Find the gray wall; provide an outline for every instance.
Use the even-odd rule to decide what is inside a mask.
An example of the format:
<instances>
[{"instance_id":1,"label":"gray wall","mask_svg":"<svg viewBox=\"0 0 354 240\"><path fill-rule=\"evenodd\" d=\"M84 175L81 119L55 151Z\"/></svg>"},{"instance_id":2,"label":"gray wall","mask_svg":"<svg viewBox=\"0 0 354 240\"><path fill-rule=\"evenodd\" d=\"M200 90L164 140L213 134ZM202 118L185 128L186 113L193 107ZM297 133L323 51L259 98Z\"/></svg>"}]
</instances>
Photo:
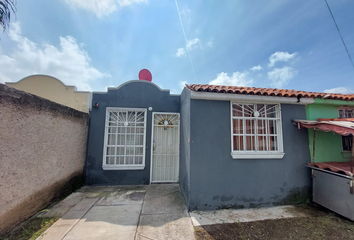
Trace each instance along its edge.
<instances>
[{"instance_id":1,"label":"gray wall","mask_svg":"<svg viewBox=\"0 0 354 240\"><path fill-rule=\"evenodd\" d=\"M181 123L180 121L181 126L180 135L180 155L179 182L181 190L187 204L189 204L190 186L190 143L187 141L190 137L190 91L185 88L184 89L181 95L181 102L180 115Z\"/></svg>"},{"instance_id":2,"label":"gray wall","mask_svg":"<svg viewBox=\"0 0 354 240\"><path fill-rule=\"evenodd\" d=\"M93 93L93 98L92 102L100 104L98 108L92 108L89 131L88 148L86 163L86 179L85 181L87 185L126 185L149 184L150 178L150 159L152 112L180 112L180 96L171 96L169 91L162 91L153 84L146 81L138 80L129 82L117 89L109 89L107 93ZM102 165L104 142L104 131L105 125L106 107L147 108L152 107L154 111L147 111L147 121L145 163L145 170L103 170Z\"/></svg>"},{"instance_id":3,"label":"gray wall","mask_svg":"<svg viewBox=\"0 0 354 240\"><path fill-rule=\"evenodd\" d=\"M195 100L191 99L190 132L191 136L190 157L190 199L188 205L189 210L199 209L236 208L266 206L298 202L307 197L310 189L310 171L304 166L310 159L307 131L299 130L292 124L291 119L306 119L305 105L290 105L282 104L282 121L284 150L285 154L284 159L231 159L231 150L230 101L217 101Z\"/></svg>"}]
</instances>

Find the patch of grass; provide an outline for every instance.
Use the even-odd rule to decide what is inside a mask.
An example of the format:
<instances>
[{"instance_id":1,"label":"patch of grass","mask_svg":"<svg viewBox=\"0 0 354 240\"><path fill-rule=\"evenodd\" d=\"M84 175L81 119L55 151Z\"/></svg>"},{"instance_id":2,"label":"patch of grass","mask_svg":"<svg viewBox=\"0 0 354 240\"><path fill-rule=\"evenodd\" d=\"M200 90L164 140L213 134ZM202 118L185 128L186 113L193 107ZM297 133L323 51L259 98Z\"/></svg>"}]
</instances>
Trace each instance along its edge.
<instances>
[{"instance_id":1,"label":"patch of grass","mask_svg":"<svg viewBox=\"0 0 354 240\"><path fill-rule=\"evenodd\" d=\"M34 240L39 237L42 233L52 225L58 220L58 217L52 218L38 218L34 217L36 218L32 218L27 221L21 226L15 229L6 235L2 237L0 237L0 240Z\"/></svg>"}]
</instances>

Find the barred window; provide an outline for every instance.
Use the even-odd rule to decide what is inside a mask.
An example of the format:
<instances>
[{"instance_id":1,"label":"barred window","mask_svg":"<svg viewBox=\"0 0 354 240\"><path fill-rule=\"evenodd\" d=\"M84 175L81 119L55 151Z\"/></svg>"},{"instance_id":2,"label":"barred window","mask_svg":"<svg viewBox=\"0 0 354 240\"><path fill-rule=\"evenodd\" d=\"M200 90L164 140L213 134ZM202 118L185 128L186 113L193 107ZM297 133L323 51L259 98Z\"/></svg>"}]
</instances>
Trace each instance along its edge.
<instances>
[{"instance_id":1,"label":"barred window","mask_svg":"<svg viewBox=\"0 0 354 240\"><path fill-rule=\"evenodd\" d=\"M232 156L235 158L250 158L245 155L248 155L257 158L283 158L283 149L281 127L281 119L280 104L247 103L232 103Z\"/></svg>"},{"instance_id":2,"label":"barred window","mask_svg":"<svg viewBox=\"0 0 354 240\"><path fill-rule=\"evenodd\" d=\"M115 108L106 108L105 140L103 162L103 169L107 170L128 169L126 170L144 169L145 165L145 149L146 127L146 109L137 109Z\"/></svg>"},{"instance_id":3,"label":"barred window","mask_svg":"<svg viewBox=\"0 0 354 240\"><path fill-rule=\"evenodd\" d=\"M339 110L339 118L354 118L354 109L352 108L341 108L337 109Z\"/></svg>"},{"instance_id":4,"label":"barred window","mask_svg":"<svg viewBox=\"0 0 354 240\"><path fill-rule=\"evenodd\" d=\"M352 150L353 136L351 135L347 136L342 136L342 150L345 151L350 151ZM348 108L344 107L338 109L339 113L339 118L354 118L354 108Z\"/></svg>"}]
</instances>

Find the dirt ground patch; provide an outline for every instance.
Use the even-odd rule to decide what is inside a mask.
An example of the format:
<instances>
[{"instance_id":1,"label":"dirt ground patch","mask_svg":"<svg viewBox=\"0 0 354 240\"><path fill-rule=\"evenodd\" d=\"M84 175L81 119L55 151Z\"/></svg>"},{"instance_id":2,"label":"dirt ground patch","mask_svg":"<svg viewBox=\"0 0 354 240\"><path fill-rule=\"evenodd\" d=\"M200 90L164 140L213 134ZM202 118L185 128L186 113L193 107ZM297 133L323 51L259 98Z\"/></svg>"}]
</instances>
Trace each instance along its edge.
<instances>
[{"instance_id":1,"label":"dirt ground patch","mask_svg":"<svg viewBox=\"0 0 354 240\"><path fill-rule=\"evenodd\" d=\"M316 206L301 206L297 208L308 215L308 217L267 220L254 222L236 223L209 225L195 228L195 235L198 240L205 239L205 240L230 239L260 239L264 240L269 239L275 240L282 239L323 239L327 240L346 239L354 239L354 222L348 220L332 212Z\"/></svg>"}]
</instances>

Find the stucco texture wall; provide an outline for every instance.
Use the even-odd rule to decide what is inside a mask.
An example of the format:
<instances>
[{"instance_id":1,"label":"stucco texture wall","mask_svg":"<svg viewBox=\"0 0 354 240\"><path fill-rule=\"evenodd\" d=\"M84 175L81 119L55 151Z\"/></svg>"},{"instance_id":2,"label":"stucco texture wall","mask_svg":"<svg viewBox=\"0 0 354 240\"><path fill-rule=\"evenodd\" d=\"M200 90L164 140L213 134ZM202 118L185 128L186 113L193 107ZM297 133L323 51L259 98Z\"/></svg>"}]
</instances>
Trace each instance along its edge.
<instances>
[{"instance_id":1,"label":"stucco texture wall","mask_svg":"<svg viewBox=\"0 0 354 240\"><path fill-rule=\"evenodd\" d=\"M304 166L310 161L307 131L300 131L293 124L291 119L303 119L307 117L304 105L292 105L282 104L282 119L283 141L285 156L281 159L232 159L231 150L230 101L217 101L197 100L191 99L191 138L190 147L191 151L190 160L190 201L188 206L190 210L201 209L236 208L243 208L274 205L297 202L309 196L311 182L309 169Z\"/></svg>"},{"instance_id":2,"label":"stucco texture wall","mask_svg":"<svg viewBox=\"0 0 354 240\"><path fill-rule=\"evenodd\" d=\"M0 233L6 231L48 205L54 199L71 190L75 184L81 184L84 165L86 146L88 114L66 107L34 95L17 90L0 84L0 171Z\"/></svg>"},{"instance_id":3,"label":"stucco texture wall","mask_svg":"<svg viewBox=\"0 0 354 240\"><path fill-rule=\"evenodd\" d=\"M189 205L190 187L190 91L185 87L181 95L180 119L181 119L180 142L180 157L179 162L180 160L179 177L179 182L182 193L185 199L186 204Z\"/></svg>"},{"instance_id":4,"label":"stucco texture wall","mask_svg":"<svg viewBox=\"0 0 354 240\"><path fill-rule=\"evenodd\" d=\"M82 92L76 91L76 86L69 86L65 85L58 79L50 76L42 75L33 75L24 78L17 82L7 82L6 85L47 99L52 101L69 107L80 111L88 113L90 108L91 100L91 92Z\"/></svg>"}]
</instances>

